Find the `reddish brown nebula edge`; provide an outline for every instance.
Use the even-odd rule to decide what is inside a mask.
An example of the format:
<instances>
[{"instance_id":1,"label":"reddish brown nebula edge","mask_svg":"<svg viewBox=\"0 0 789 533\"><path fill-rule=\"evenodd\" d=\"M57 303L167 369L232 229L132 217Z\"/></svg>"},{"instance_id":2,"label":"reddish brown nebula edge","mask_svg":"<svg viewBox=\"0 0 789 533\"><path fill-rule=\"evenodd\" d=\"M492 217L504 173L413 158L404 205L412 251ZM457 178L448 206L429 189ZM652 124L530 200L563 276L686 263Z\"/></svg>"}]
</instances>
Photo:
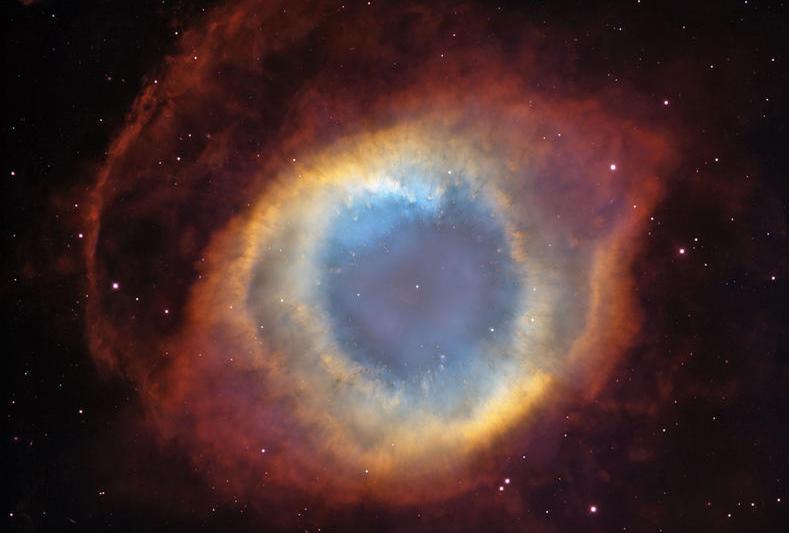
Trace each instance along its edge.
<instances>
[{"instance_id":1,"label":"reddish brown nebula edge","mask_svg":"<svg viewBox=\"0 0 789 533\"><path fill-rule=\"evenodd\" d=\"M97 364L128 379L139 393L147 425L193 463L208 485L219 484L230 494L256 501L278 490L317 494L329 504L367 500L387 504L437 501L497 482L496 459L529 445L530 426L536 416L552 416L564 402L590 402L637 337L641 320L633 289L631 263L641 245L644 224L660 197L672 150L669 136L644 122L635 96L574 86L562 51L526 24L508 34L506 42L493 36L485 10L458 5L426 8L403 5L375 8L243 1L217 9L181 38L180 48L146 82L101 169L92 195L86 257L89 274L89 337ZM332 336L330 318L316 296L319 267L314 259L333 215L357 198L385 194L428 203L457 188L469 191L499 219L517 285L508 332L485 342L462 382L430 377L406 385L350 355Z\"/></svg>"}]
</instances>

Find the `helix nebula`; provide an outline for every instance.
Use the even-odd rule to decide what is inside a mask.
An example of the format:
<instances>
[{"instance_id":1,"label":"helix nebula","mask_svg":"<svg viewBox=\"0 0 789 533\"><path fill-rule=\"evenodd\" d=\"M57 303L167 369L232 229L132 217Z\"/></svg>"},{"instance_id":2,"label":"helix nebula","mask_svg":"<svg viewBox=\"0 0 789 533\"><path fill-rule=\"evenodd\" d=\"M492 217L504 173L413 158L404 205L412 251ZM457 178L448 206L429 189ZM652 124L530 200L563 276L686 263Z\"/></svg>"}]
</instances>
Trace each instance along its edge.
<instances>
[{"instance_id":1,"label":"helix nebula","mask_svg":"<svg viewBox=\"0 0 789 533\"><path fill-rule=\"evenodd\" d=\"M748 257L750 278L769 291L782 271L775 251L760 256L743 238L710 239L696 218L732 225L754 198L766 198L768 188L754 192L754 166L744 156L726 170L712 170L729 146L710 124L697 128L694 115L671 112L695 91L654 94L642 82L614 79L578 58L585 38L571 20L549 24L524 9L476 3L358 2L354 3L243 1L213 3L174 32L177 37L147 71L86 179L55 204L78 207L68 221L79 233L84 321L89 358L104 383L122 382L128 407L116 409L91 448L114 447L114 453L96 452L100 496L124 508L158 509L154 517L249 515L241 530L378 531L658 531L665 523L728 526L736 497L700 495L696 507L713 521L667 521L666 503L623 501L620 515L605 486L639 485L628 477L656 457L657 441L694 424L673 424L679 397L724 402L735 390L704 375L691 381L676 376L705 352L724 365L726 334L717 345L682 322L705 316L708 339L736 305L701 303L665 272L693 260L696 284L711 271L733 278L744 270L721 269L722 257ZM768 354L780 328L774 319L755 311L748 315L761 325L758 344ZM786 235L773 203L765 202L765 221L751 235ZM743 496L738 506L780 503L781 488ZM662 502L672 501L670 484L649 481ZM692 86L691 68L672 69L679 85ZM649 438L621 427L649 427ZM722 282L704 296L715 302ZM644 476L661 480L660 466Z\"/></svg>"},{"instance_id":2,"label":"helix nebula","mask_svg":"<svg viewBox=\"0 0 789 533\"><path fill-rule=\"evenodd\" d=\"M97 298L91 302L93 347L99 362L124 371L137 384L151 420L166 438L175 438L196 463L220 470L234 491L252 496L262 484L320 493L326 500L413 503L471 491L491 475L484 463L513 446L511 432L527 429L534 414L569 399L591 400L600 381L632 341L641 321L630 272L640 233L661 191L661 181L673 148L667 134L639 122L609 94L583 95L569 87L539 88L541 60L525 37L517 58L505 57L495 41L480 49L476 28L435 43L448 21L423 8L394 6L387 15L326 13L314 5L297 14L255 1L219 9L204 25L185 34L183 48L138 97L126 127L112 146L96 188L88 250L91 285L94 291L120 277L133 285L156 281L159 302L138 313L133 299ZM314 56L302 78L283 88L270 81L294 53ZM140 239L154 239L158 254L141 256L134 251ZM287 92L282 108L270 109L271 92ZM402 34L391 35L391 25L406 25Z\"/></svg>"}]
</instances>

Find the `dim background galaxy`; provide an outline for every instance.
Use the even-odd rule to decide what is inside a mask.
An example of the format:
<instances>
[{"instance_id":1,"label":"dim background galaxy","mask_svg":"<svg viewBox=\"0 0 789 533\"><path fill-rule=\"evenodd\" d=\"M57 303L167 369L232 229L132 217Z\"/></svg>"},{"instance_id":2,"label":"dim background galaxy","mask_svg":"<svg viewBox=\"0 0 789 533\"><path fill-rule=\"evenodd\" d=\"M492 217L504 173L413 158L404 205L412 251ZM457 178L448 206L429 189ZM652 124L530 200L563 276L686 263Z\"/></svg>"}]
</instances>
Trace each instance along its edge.
<instances>
[{"instance_id":1,"label":"dim background galaxy","mask_svg":"<svg viewBox=\"0 0 789 533\"><path fill-rule=\"evenodd\" d=\"M789 10L779 1L688 2L359 2L201 1L75 2L3 2L2 263L3 386L1 531L287 531L774 532L789 531L789 240L787 236L789 189Z\"/></svg>"}]
</instances>

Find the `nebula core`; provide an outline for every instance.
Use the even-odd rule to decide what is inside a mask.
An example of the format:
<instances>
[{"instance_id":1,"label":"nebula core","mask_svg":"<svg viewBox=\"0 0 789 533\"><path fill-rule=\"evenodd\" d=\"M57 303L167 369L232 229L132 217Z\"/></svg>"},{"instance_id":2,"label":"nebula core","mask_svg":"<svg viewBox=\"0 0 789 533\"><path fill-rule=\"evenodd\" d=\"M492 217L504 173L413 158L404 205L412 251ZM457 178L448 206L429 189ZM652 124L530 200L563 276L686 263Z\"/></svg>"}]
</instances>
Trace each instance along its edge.
<instances>
[{"instance_id":1,"label":"nebula core","mask_svg":"<svg viewBox=\"0 0 789 533\"><path fill-rule=\"evenodd\" d=\"M471 490L493 478L485 461L513 445L510 434L528 432L531 416L561 402L588 400L639 330L640 312L634 298L631 265L645 221L660 196L673 149L668 133L639 122L639 114L608 92L584 93L560 81L544 88L551 50L527 27L514 54L493 40L482 41L484 28L464 25L462 38L449 28L449 13L469 21L485 20L481 8L393 5L373 13L364 7L338 11L320 3L295 7L249 0L214 10L204 23L184 34L182 46L139 96L100 173L91 209L87 253L92 292L90 330L96 360L133 380L162 439L173 439L196 464L227 479L232 491L254 499L262 484L319 494L326 500L346 503L367 500L403 504L442 499ZM101 289L119 278L160 288L144 308L131 298L103 297ZM309 49L322 46L310 65L287 65L292 49ZM154 240L158 254L141 256L134 252L140 239ZM298 85L280 80L281 69L298 68ZM271 108L272 93L288 94L284 108Z\"/></svg>"}]
</instances>

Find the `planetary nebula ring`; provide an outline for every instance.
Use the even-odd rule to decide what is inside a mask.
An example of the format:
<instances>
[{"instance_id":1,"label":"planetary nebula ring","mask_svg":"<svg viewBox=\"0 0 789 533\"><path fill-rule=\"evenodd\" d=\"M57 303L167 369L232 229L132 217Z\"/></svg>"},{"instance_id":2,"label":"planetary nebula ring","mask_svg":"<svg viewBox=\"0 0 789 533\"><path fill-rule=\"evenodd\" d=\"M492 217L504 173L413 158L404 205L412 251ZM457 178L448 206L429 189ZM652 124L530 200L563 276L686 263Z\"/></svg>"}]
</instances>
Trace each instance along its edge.
<instances>
[{"instance_id":1,"label":"planetary nebula ring","mask_svg":"<svg viewBox=\"0 0 789 533\"><path fill-rule=\"evenodd\" d=\"M87 248L91 287L90 334L97 361L122 372L138 388L148 421L166 441L173 442L209 477L221 475L238 492L253 494L271 485L318 493L340 502L364 498L405 503L448 496L487 481L483 458L512 445L508 437L527 434L531 418L564 400L588 401L633 339L640 324L631 271L643 225L661 194L660 175L671 150L661 133L642 127L613 94L583 94L571 88L542 89L540 66L532 54L514 56L491 44L481 51L473 28L448 48L440 37L447 22L413 7L394 7L386 20L412 25L411 42L393 42L383 22L355 13L288 17L282 10L245 2L213 12L206 24L184 35L183 47L144 90L110 152L94 191ZM322 33L339 44L308 69L298 87L277 85L277 71L291 54L300 57ZM140 257L132 252L139 238L155 238L160 255ZM106 289L116 280L139 289L139 295ZM410 45L421 49L420 59L397 63ZM402 64L394 77L379 73L393 64ZM274 37L262 30L280 28Z\"/></svg>"}]
</instances>

